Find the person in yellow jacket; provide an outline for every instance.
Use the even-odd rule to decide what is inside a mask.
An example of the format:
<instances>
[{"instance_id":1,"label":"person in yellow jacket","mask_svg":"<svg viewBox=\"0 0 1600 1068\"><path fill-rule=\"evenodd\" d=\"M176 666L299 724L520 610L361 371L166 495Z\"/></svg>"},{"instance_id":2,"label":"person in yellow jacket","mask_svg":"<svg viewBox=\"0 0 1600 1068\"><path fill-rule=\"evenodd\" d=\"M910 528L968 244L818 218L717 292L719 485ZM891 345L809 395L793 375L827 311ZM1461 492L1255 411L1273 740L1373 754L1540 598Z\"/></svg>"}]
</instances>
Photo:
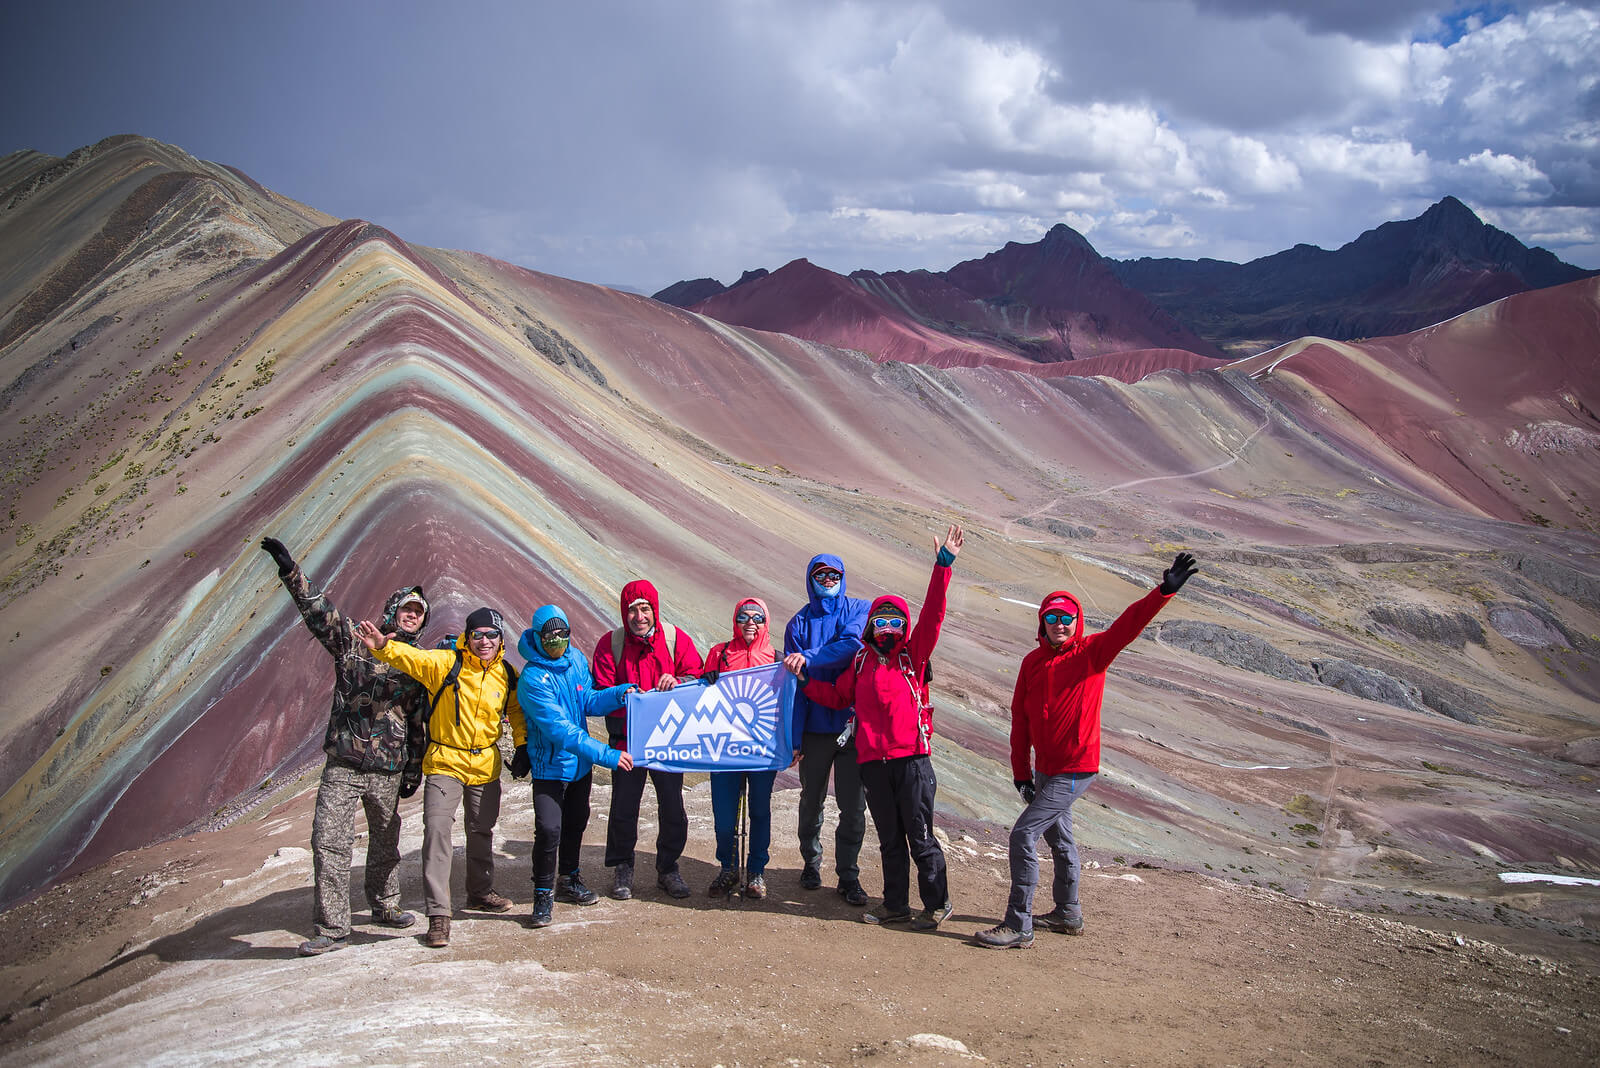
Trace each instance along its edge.
<instances>
[{"instance_id":1,"label":"person in yellow jacket","mask_svg":"<svg viewBox=\"0 0 1600 1068\"><path fill-rule=\"evenodd\" d=\"M435 697L427 726L427 747L423 758L424 790L423 870L429 929L424 942L435 949L448 945L452 910L450 884L453 849L453 829L457 808L464 803L466 818L466 909L499 913L509 910L513 902L493 890L493 829L499 817L501 760L498 744L503 714L511 722L515 745L526 743L526 724L517 702L515 676L503 658L502 617L495 610L483 606L470 614L454 648L425 650L391 640L368 620L358 625L357 634L376 658L418 680Z\"/></svg>"}]
</instances>

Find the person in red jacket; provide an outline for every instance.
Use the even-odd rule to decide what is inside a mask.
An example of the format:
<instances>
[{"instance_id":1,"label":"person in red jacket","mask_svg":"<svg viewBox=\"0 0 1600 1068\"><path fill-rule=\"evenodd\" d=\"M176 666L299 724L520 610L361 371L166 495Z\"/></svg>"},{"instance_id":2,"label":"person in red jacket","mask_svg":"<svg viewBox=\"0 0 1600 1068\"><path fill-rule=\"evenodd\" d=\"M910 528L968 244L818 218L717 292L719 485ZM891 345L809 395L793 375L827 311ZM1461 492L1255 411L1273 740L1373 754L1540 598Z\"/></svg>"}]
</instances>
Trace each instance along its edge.
<instances>
[{"instance_id":1,"label":"person in red jacket","mask_svg":"<svg viewBox=\"0 0 1600 1068\"><path fill-rule=\"evenodd\" d=\"M638 579L625 584L619 599L623 626L603 635L590 658L596 688L628 683L642 690L671 690L681 681L692 681L705 670L699 653L690 635L661 621L658 592L650 582ZM631 898L639 813L647 775L656 790L659 828L656 843L657 885L673 898L686 898L692 893L679 872L679 859L687 842L688 822L682 795L683 774L639 767L613 773L605 861L614 871L611 896L619 901ZM626 711L606 716L610 746L626 750Z\"/></svg>"},{"instance_id":2,"label":"person in red jacket","mask_svg":"<svg viewBox=\"0 0 1600 1068\"><path fill-rule=\"evenodd\" d=\"M771 797L778 770L713 772L709 775L716 846L715 853L721 869L707 891L710 897L723 899L741 891L747 900L764 900L768 894L764 871L770 859L771 823ZM778 659L768 637L768 610L764 601L753 596L741 599L734 608L732 638L709 649L701 682L715 682L722 673L771 664ZM742 878L736 849L741 795L746 798L749 826L747 868Z\"/></svg>"},{"instance_id":3,"label":"person in red jacket","mask_svg":"<svg viewBox=\"0 0 1600 1068\"><path fill-rule=\"evenodd\" d=\"M1038 646L1023 658L1012 699L1011 758L1015 785L1026 806L1012 829L1008 848L1012 883L1005 919L998 925L975 933L977 942L991 948L1031 948L1033 941L1032 901L1039 874L1035 842L1042 834L1052 849L1054 864L1054 910L1038 919L1053 931L1076 935L1084 931L1079 895L1080 861L1072 830L1071 809L1099 772L1101 707L1106 672L1118 654L1137 637L1197 569L1193 555L1181 551L1157 587L1127 608L1106 631L1084 636L1080 604L1070 592L1057 591L1047 595L1039 607Z\"/></svg>"},{"instance_id":4,"label":"person in red jacket","mask_svg":"<svg viewBox=\"0 0 1600 1068\"><path fill-rule=\"evenodd\" d=\"M882 595L870 606L862 652L831 682L799 675L807 697L828 708L855 708L855 741L862 784L880 843L884 883L883 902L861 918L871 924L906 923L919 930L933 930L952 913L944 855L933 833L932 821L937 783L931 761L931 707L927 692L927 665L941 632L953 563L963 544L963 528L953 524L939 549L923 605L908 638L909 605L902 597ZM915 860L923 909L915 918L909 910L909 861Z\"/></svg>"}]
</instances>

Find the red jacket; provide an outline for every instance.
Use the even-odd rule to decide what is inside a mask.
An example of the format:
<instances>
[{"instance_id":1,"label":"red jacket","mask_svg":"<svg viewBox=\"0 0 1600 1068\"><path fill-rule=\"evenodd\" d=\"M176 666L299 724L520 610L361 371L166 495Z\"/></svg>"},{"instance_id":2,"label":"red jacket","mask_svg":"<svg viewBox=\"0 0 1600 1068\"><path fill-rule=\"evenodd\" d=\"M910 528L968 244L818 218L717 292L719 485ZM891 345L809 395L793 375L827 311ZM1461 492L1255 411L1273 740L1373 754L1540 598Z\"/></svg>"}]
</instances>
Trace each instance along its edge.
<instances>
[{"instance_id":1,"label":"red jacket","mask_svg":"<svg viewBox=\"0 0 1600 1068\"><path fill-rule=\"evenodd\" d=\"M638 686L642 690L652 690L662 675L697 676L704 670L700 655L690 635L677 628L674 648L669 651L664 637L657 591L647 580L634 580L623 587L620 597L620 614L623 621L620 658L613 655L613 632L608 632L600 638L591 658L591 668L597 689L625 683ZM626 626L628 604L642 598L651 605L657 624L649 639L637 638ZM612 736L625 737L626 713L620 712L606 716L608 731Z\"/></svg>"},{"instance_id":2,"label":"red jacket","mask_svg":"<svg viewBox=\"0 0 1600 1068\"><path fill-rule=\"evenodd\" d=\"M926 694L921 681L941 631L952 572L950 566L934 566L925 599L911 633L886 656L869 647L846 667L834 682L811 679L804 688L805 695L827 708L842 709L855 705L857 727L855 741L859 763L930 753L931 747L931 713L924 715L919 694ZM883 606L893 604L909 619L911 614L904 598L883 595L873 602L868 620ZM907 666L917 683L907 678Z\"/></svg>"},{"instance_id":3,"label":"red jacket","mask_svg":"<svg viewBox=\"0 0 1600 1068\"><path fill-rule=\"evenodd\" d=\"M705 658L705 669L724 672L774 663L778 659L776 651L769 642L769 623L759 624L754 642L746 643L742 630L737 621L737 615L740 610L751 606L758 608L762 615L771 618L765 602L755 597L748 597L737 603L734 609L733 634L732 640L714 645Z\"/></svg>"},{"instance_id":4,"label":"red jacket","mask_svg":"<svg viewBox=\"0 0 1600 1068\"><path fill-rule=\"evenodd\" d=\"M1114 659L1150 623L1170 598L1157 588L1127 608L1106 631L1084 636L1081 606L1069 592L1055 591L1040 604L1039 647L1025 656L1020 667L1012 701L1011 756L1014 780L1032 780L1034 768L1043 776L1064 773L1097 773L1100 761L1101 706L1106 672ZM1044 605L1066 600L1077 617L1073 635L1058 651L1044 637Z\"/></svg>"}]
</instances>

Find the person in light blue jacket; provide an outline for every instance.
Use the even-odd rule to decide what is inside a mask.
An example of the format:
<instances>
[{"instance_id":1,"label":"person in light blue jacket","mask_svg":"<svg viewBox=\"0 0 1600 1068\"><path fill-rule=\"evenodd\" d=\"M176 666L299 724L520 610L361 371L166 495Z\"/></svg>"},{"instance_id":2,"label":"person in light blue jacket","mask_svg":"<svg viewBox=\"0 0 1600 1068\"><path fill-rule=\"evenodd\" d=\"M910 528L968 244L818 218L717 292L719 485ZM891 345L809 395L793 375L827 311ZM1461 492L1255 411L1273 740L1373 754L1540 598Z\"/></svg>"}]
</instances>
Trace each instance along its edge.
<instances>
[{"instance_id":1,"label":"person in light blue jacket","mask_svg":"<svg viewBox=\"0 0 1600 1068\"><path fill-rule=\"evenodd\" d=\"M855 713L852 706L834 711L796 692L793 708L801 789L797 831L803 863L801 886L806 889L821 888L822 843L821 836L830 771L839 814L835 837L835 860L839 893L852 907L866 904L869 899L859 880L858 858L865 829L865 801L853 739L840 735ZM803 670L809 678L833 682L863 647L861 640L870 607L868 600L846 596L845 568L839 557L820 553L809 561L804 577L809 602L792 617L784 631L784 664L797 674Z\"/></svg>"},{"instance_id":2,"label":"person in light blue jacket","mask_svg":"<svg viewBox=\"0 0 1600 1068\"><path fill-rule=\"evenodd\" d=\"M593 765L625 770L632 768L631 755L590 736L585 718L618 711L632 686L620 685L598 690L593 687L589 663L580 649L570 643L570 625L563 610L553 604L537 609L517 646L526 663L518 683L518 702L526 724L526 742L517 749L511 766L514 779L531 774L535 819L535 838L532 857L535 900L527 925L536 928L551 924L554 900L583 905L595 904L599 896L584 885L579 871L581 840L589 818Z\"/></svg>"}]
</instances>

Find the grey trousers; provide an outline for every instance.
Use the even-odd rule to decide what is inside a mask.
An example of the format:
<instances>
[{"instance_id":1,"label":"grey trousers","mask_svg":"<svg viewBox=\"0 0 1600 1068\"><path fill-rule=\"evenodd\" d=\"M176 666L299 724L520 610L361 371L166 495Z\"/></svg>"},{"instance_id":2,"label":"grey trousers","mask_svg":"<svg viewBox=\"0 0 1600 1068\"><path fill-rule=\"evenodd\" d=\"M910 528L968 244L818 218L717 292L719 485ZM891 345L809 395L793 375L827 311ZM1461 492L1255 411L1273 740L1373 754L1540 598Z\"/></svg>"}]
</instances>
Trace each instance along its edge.
<instances>
[{"instance_id":1,"label":"grey trousers","mask_svg":"<svg viewBox=\"0 0 1600 1068\"><path fill-rule=\"evenodd\" d=\"M1065 910L1068 919L1082 919L1079 897L1080 859L1073 835L1071 808L1096 777L1096 773L1064 773L1050 776L1035 775L1035 800L1023 810L1010 833L1009 858L1012 885L1004 922L1007 927L1029 933L1033 928L1032 902L1039 875L1038 860L1034 843L1042 835L1051 849L1054 860L1054 906Z\"/></svg>"},{"instance_id":2,"label":"grey trousers","mask_svg":"<svg viewBox=\"0 0 1600 1068\"><path fill-rule=\"evenodd\" d=\"M357 806L364 808L369 828L364 885L367 904L374 909L397 908L400 900L398 870L401 821L396 809L401 775L397 772L361 771L330 759L325 765L318 790L311 839L315 888L314 923L316 935L336 939L348 937L351 922L350 881Z\"/></svg>"},{"instance_id":3,"label":"grey trousers","mask_svg":"<svg viewBox=\"0 0 1600 1068\"><path fill-rule=\"evenodd\" d=\"M840 882L859 881L858 861L866 824L866 805L854 741L841 748L837 743L837 735L829 733L805 732L802 737L800 766L801 794L798 813L798 838L803 861L807 867L820 869L822 854L821 834L830 772L833 776L834 790L839 816L835 834L835 865Z\"/></svg>"},{"instance_id":4,"label":"grey trousers","mask_svg":"<svg viewBox=\"0 0 1600 1068\"><path fill-rule=\"evenodd\" d=\"M501 797L501 783L497 780L478 785L467 785L449 775L430 774L425 778L424 803L423 870L427 916L449 916L453 912L450 885L453 856L453 828L457 807L464 804L466 829L466 895L469 900L482 897L494 889L493 829L498 819Z\"/></svg>"}]
</instances>

